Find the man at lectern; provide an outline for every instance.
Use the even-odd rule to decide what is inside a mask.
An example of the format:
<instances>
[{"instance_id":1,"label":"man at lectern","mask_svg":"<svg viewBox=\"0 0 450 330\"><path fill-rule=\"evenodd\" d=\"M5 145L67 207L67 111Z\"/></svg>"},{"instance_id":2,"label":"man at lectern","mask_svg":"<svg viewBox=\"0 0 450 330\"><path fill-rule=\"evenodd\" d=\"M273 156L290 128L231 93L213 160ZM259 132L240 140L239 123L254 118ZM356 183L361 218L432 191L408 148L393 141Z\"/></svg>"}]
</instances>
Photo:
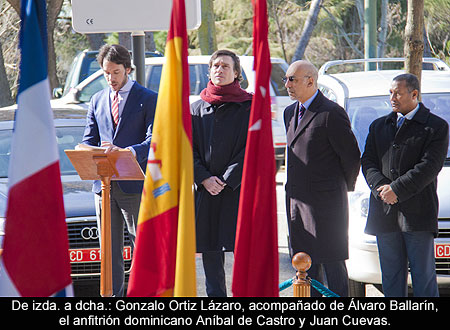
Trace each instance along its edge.
<instances>
[{"instance_id":1,"label":"man at lectern","mask_svg":"<svg viewBox=\"0 0 450 330\"><path fill-rule=\"evenodd\" d=\"M97 60L103 70L105 78L109 86L95 94L91 99L87 116L87 122L82 143L89 145L106 147L105 152L110 152L124 148L130 148L144 172L146 166L157 99L157 94L145 88L129 78L129 74L133 71L130 54L127 49L119 45L104 45L99 52ZM143 181L112 181L111 188L111 228L113 296L123 296L124 290L123 232L124 222L127 227L132 245L134 245ZM97 214L97 223L100 228L101 196L101 181L95 181L92 189L95 194Z\"/></svg>"}]
</instances>

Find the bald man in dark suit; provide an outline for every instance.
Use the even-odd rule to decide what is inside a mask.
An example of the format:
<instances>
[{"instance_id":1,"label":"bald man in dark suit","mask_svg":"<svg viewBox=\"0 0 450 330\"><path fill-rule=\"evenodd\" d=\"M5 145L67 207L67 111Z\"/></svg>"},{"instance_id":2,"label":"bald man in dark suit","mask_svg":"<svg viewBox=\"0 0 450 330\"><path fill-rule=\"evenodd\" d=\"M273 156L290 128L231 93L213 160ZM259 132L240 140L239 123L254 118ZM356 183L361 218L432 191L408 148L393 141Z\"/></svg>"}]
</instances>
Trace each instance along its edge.
<instances>
[{"instance_id":1,"label":"bald man in dark suit","mask_svg":"<svg viewBox=\"0 0 450 330\"><path fill-rule=\"evenodd\" d=\"M306 252L312 257L312 265L308 273L310 277L327 284L329 289L340 296L348 296L348 277L345 261L348 257L348 207L347 192L353 190L360 167L360 153L356 139L352 132L349 119L344 109L324 96L317 88L318 71L312 64L306 61L298 61L291 64L286 73L285 85L292 100L297 101L285 109L284 118L287 136L287 170L286 199L287 213L290 236L290 247L293 253ZM313 289L312 296L318 296L317 292Z\"/></svg>"}]
</instances>

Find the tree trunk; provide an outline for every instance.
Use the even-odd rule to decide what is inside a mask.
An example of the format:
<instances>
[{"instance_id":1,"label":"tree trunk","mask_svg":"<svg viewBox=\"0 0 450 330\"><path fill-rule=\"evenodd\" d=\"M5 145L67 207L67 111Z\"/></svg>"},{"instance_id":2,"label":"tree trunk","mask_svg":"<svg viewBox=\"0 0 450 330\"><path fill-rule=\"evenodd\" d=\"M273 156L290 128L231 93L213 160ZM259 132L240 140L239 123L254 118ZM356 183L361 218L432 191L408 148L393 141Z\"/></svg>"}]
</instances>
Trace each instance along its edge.
<instances>
[{"instance_id":1,"label":"tree trunk","mask_svg":"<svg viewBox=\"0 0 450 330\"><path fill-rule=\"evenodd\" d=\"M89 33L85 35L89 43L89 48L92 50L99 50L100 47L104 44L105 34L103 33Z\"/></svg>"},{"instance_id":2,"label":"tree trunk","mask_svg":"<svg viewBox=\"0 0 450 330\"><path fill-rule=\"evenodd\" d=\"M119 32L118 35L119 44L130 50L132 49L132 37L130 32Z\"/></svg>"},{"instance_id":3,"label":"tree trunk","mask_svg":"<svg viewBox=\"0 0 450 330\"><path fill-rule=\"evenodd\" d=\"M421 80L422 62L424 47L423 37L424 21L424 0L408 0L408 9L407 22L405 30L405 44L404 48L405 64L405 68L406 72L414 74Z\"/></svg>"},{"instance_id":4,"label":"tree trunk","mask_svg":"<svg viewBox=\"0 0 450 330\"><path fill-rule=\"evenodd\" d=\"M145 32L145 47L147 51L155 52L156 50L156 46L154 40L153 32Z\"/></svg>"},{"instance_id":5,"label":"tree trunk","mask_svg":"<svg viewBox=\"0 0 450 330\"><path fill-rule=\"evenodd\" d=\"M4 64L4 61L2 49L2 44L0 40L0 107L8 106L14 103L13 99L12 98L10 89Z\"/></svg>"},{"instance_id":6,"label":"tree trunk","mask_svg":"<svg viewBox=\"0 0 450 330\"><path fill-rule=\"evenodd\" d=\"M278 33L278 37L281 47L283 55L284 60L287 62L287 57L285 47L284 39L282 31L278 14L278 4L281 2L274 3L274 0L271 0L268 4L269 11L271 11L271 12L276 24Z\"/></svg>"},{"instance_id":7,"label":"tree trunk","mask_svg":"<svg viewBox=\"0 0 450 330\"><path fill-rule=\"evenodd\" d=\"M381 2L380 9L381 15L380 20L380 24L378 36L378 44L377 57L382 58L384 57L384 54L386 46L386 41L388 25L387 21L388 5L388 0L382 0Z\"/></svg>"},{"instance_id":8,"label":"tree trunk","mask_svg":"<svg viewBox=\"0 0 450 330\"><path fill-rule=\"evenodd\" d=\"M217 46L215 25L215 21L213 0L201 0L201 14L202 22L198 30L198 34L200 50L202 55L209 55L217 50Z\"/></svg>"},{"instance_id":9,"label":"tree trunk","mask_svg":"<svg viewBox=\"0 0 450 330\"><path fill-rule=\"evenodd\" d=\"M55 88L60 86L58 77L57 76L56 60L56 56L54 44L54 32L57 18L61 10L63 4L63 0L47 0L47 24L48 46L48 74L51 91Z\"/></svg>"},{"instance_id":10,"label":"tree trunk","mask_svg":"<svg viewBox=\"0 0 450 330\"><path fill-rule=\"evenodd\" d=\"M296 48L292 61L293 62L302 59L304 55L307 46L315 26L317 22L317 18L321 7L322 0L312 0L310 6L309 14L305 22L301 37Z\"/></svg>"}]
</instances>

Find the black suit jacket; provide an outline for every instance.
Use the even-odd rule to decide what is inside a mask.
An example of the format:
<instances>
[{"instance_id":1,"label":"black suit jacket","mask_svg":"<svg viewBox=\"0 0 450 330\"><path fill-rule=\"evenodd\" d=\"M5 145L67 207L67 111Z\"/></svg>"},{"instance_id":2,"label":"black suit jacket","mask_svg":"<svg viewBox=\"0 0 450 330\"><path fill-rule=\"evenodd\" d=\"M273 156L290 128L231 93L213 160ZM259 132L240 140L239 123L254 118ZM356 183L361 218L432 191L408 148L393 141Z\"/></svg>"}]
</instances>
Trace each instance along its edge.
<instances>
[{"instance_id":1,"label":"black suit jacket","mask_svg":"<svg viewBox=\"0 0 450 330\"><path fill-rule=\"evenodd\" d=\"M437 177L443 165L448 151L449 135L447 122L429 111L424 105L420 104L419 110L410 121L406 120L398 131L396 127L397 116L395 112L374 121L370 127L362 160L362 171L372 192L370 199L369 212L366 228L367 233L375 235L380 233L400 231L430 231L437 234L438 230L438 214ZM384 203L379 197L376 188L389 183L398 197L399 202L391 206Z\"/></svg>"},{"instance_id":2,"label":"black suit jacket","mask_svg":"<svg viewBox=\"0 0 450 330\"><path fill-rule=\"evenodd\" d=\"M298 102L286 107L284 117L287 135L287 177L286 190L287 212L291 242L291 247L294 253L302 251L308 253L315 262L322 262L344 260L348 258L348 211L347 192L354 189L360 166L360 153L356 139L352 132L349 119L344 109L328 99L319 91L317 95L305 113L298 128L296 125L298 106Z\"/></svg>"}]
</instances>

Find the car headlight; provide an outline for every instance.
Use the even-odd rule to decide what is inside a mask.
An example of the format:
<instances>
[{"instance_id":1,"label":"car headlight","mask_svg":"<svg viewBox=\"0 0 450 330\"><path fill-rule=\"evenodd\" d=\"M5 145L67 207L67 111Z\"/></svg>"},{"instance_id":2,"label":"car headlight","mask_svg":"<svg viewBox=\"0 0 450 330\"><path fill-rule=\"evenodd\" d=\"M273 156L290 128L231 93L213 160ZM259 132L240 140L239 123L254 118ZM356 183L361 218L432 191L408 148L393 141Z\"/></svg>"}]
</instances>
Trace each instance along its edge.
<instances>
[{"instance_id":1,"label":"car headlight","mask_svg":"<svg viewBox=\"0 0 450 330\"><path fill-rule=\"evenodd\" d=\"M370 192L355 191L348 194L349 200L349 211L350 215L349 228L349 238L352 242L359 243L372 244L376 244L376 240L375 236L369 235L364 233L365 228L367 220L369 205Z\"/></svg>"},{"instance_id":2,"label":"car headlight","mask_svg":"<svg viewBox=\"0 0 450 330\"><path fill-rule=\"evenodd\" d=\"M369 199L370 195L369 195L365 192L356 191L354 192L350 192L349 195L349 201L350 211L356 215L359 215L360 217L367 218L368 214L369 206Z\"/></svg>"}]
</instances>

